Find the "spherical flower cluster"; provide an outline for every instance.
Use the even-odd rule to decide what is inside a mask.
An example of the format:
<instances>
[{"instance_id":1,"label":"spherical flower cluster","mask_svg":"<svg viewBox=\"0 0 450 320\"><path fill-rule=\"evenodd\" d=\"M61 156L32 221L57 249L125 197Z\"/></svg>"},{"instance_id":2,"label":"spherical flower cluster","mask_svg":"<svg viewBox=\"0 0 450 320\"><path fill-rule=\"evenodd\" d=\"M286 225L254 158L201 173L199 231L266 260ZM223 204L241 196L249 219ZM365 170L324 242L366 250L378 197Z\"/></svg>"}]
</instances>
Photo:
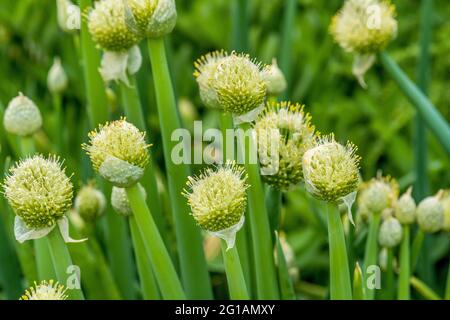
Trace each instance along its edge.
<instances>
[{"instance_id":1,"label":"spherical flower cluster","mask_svg":"<svg viewBox=\"0 0 450 320\"><path fill-rule=\"evenodd\" d=\"M421 201L417 208L417 221L420 228L425 232L430 233L434 233L442 229L444 224L444 208L442 204L439 200L440 196L431 196L433 197L428 197Z\"/></svg>"},{"instance_id":2,"label":"spherical flower cluster","mask_svg":"<svg viewBox=\"0 0 450 320\"><path fill-rule=\"evenodd\" d=\"M47 85L49 89L50 92L58 94L66 90L68 83L68 79L64 69L59 58L55 58L52 66L50 70L49 71L47 79Z\"/></svg>"},{"instance_id":3,"label":"spherical flower cluster","mask_svg":"<svg viewBox=\"0 0 450 320\"><path fill-rule=\"evenodd\" d=\"M410 224L414 223L416 216L416 204L411 194L412 190L410 187L407 192L402 195L396 202L394 205L394 210L396 218L403 224Z\"/></svg>"},{"instance_id":4,"label":"spherical flower cluster","mask_svg":"<svg viewBox=\"0 0 450 320\"><path fill-rule=\"evenodd\" d=\"M88 13L88 27L94 41L103 49L107 51L127 51L139 41L140 37L129 25L126 20L126 14L124 2L123 0L101 0L96 2L94 8Z\"/></svg>"},{"instance_id":5,"label":"spherical flower cluster","mask_svg":"<svg viewBox=\"0 0 450 320\"><path fill-rule=\"evenodd\" d=\"M38 229L52 226L71 208L73 195L72 186L70 179L65 174L61 163L58 158L51 156L48 159L38 155L21 161L12 168L4 183L4 194L17 216L21 218L27 227L33 229Z\"/></svg>"},{"instance_id":6,"label":"spherical flower cluster","mask_svg":"<svg viewBox=\"0 0 450 320\"><path fill-rule=\"evenodd\" d=\"M344 50L361 54L369 54L378 52L384 49L391 40L396 37L397 29L397 22L395 19L395 6L391 4L388 0L347 0L344 4L343 8L334 16L330 27L330 31L335 40Z\"/></svg>"},{"instance_id":7,"label":"spherical flower cluster","mask_svg":"<svg viewBox=\"0 0 450 320\"><path fill-rule=\"evenodd\" d=\"M39 130L42 126L42 119L41 114L38 108L35 103L21 93L19 95L10 101L5 111L3 120L5 129L8 132L20 136L29 136L33 134Z\"/></svg>"},{"instance_id":8,"label":"spherical flower cluster","mask_svg":"<svg viewBox=\"0 0 450 320\"><path fill-rule=\"evenodd\" d=\"M276 95L280 94L287 89L287 82L285 77L283 73L278 66L276 59L274 59L271 65L268 65L263 68L261 73L267 89L267 93L271 95Z\"/></svg>"},{"instance_id":9,"label":"spherical flower cluster","mask_svg":"<svg viewBox=\"0 0 450 320\"><path fill-rule=\"evenodd\" d=\"M379 243L382 247L391 248L399 245L402 239L403 232L402 227L399 221L391 215L384 219L380 227L379 232L379 237L378 239Z\"/></svg>"},{"instance_id":10,"label":"spherical flower cluster","mask_svg":"<svg viewBox=\"0 0 450 320\"><path fill-rule=\"evenodd\" d=\"M57 282L51 281L43 281L38 284L35 282L33 287L31 287L25 291L25 294L18 300L66 300L68 297L66 293L67 289L62 285Z\"/></svg>"},{"instance_id":11,"label":"spherical flower cluster","mask_svg":"<svg viewBox=\"0 0 450 320\"><path fill-rule=\"evenodd\" d=\"M176 24L177 16L175 0L124 0L130 13L127 17L127 23L139 31L139 33L146 37L153 38L158 38L170 33L174 28Z\"/></svg>"},{"instance_id":12,"label":"spherical flower cluster","mask_svg":"<svg viewBox=\"0 0 450 320\"><path fill-rule=\"evenodd\" d=\"M316 139L313 125L311 125L311 118L309 114L305 114L302 105L288 102L282 102L280 103L269 103L262 114L258 118L254 126L256 134L262 177L265 182L278 189L285 191L301 182L303 179L302 158L305 152L314 146Z\"/></svg>"},{"instance_id":13,"label":"spherical flower cluster","mask_svg":"<svg viewBox=\"0 0 450 320\"><path fill-rule=\"evenodd\" d=\"M93 221L99 217L103 214L106 208L106 199L103 193L99 190L92 184L87 184L80 189L75 199L75 208L81 217L86 221Z\"/></svg>"},{"instance_id":14,"label":"spherical flower cluster","mask_svg":"<svg viewBox=\"0 0 450 320\"><path fill-rule=\"evenodd\" d=\"M192 215L200 227L206 230L214 232L230 228L239 223L243 216L245 211L247 198L246 193L247 186L246 179L243 169L232 163L228 163L224 166L218 167L217 170L208 169L196 177L190 177L187 183L189 190L184 190L183 194L187 199L192 211Z\"/></svg>"},{"instance_id":15,"label":"spherical flower cluster","mask_svg":"<svg viewBox=\"0 0 450 320\"><path fill-rule=\"evenodd\" d=\"M125 188L113 187L111 195L111 204L114 210L119 214L125 216L129 216L133 214L127 195ZM139 184L138 186L139 186L140 191L144 194L144 198L146 198L147 194L144 188Z\"/></svg>"},{"instance_id":16,"label":"spherical flower cluster","mask_svg":"<svg viewBox=\"0 0 450 320\"><path fill-rule=\"evenodd\" d=\"M307 190L317 199L332 202L336 202L346 196L356 191L359 183L359 164L360 158L356 153L356 148L353 144L349 142L344 146L336 142L333 135L320 139L317 146L307 151L303 157L303 170L304 178Z\"/></svg>"},{"instance_id":17,"label":"spherical flower cluster","mask_svg":"<svg viewBox=\"0 0 450 320\"><path fill-rule=\"evenodd\" d=\"M363 207L373 214L380 214L384 210L392 207L396 200L398 196L399 188L397 182L389 177L377 177L361 185L361 190L358 201L359 208Z\"/></svg>"},{"instance_id":18,"label":"spherical flower cluster","mask_svg":"<svg viewBox=\"0 0 450 320\"><path fill-rule=\"evenodd\" d=\"M116 186L125 188L134 185L142 177L145 168L149 161L149 155L146 148L151 147L145 141L145 133L141 132L132 124L123 119L108 123L89 133L89 144L83 144L83 147L87 152L90 157L94 169L99 172L101 176Z\"/></svg>"},{"instance_id":19,"label":"spherical flower cluster","mask_svg":"<svg viewBox=\"0 0 450 320\"><path fill-rule=\"evenodd\" d=\"M197 70L195 74L199 83L203 101L209 106L231 113L237 116L241 116L262 108L266 95L266 85L261 74L261 66L251 61L248 55L232 53L225 56L221 51L204 56L196 64Z\"/></svg>"}]
</instances>

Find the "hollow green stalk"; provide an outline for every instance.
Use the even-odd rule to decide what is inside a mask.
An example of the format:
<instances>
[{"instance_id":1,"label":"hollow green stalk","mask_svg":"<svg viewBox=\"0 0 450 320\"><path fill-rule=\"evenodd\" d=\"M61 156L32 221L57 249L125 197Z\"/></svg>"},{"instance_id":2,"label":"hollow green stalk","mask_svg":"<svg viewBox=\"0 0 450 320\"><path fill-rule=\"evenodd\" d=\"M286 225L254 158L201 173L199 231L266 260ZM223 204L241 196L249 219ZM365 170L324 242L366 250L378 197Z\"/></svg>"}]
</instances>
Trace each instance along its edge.
<instances>
[{"instance_id":1,"label":"hollow green stalk","mask_svg":"<svg viewBox=\"0 0 450 320\"><path fill-rule=\"evenodd\" d=\"M248 300L249 297L244 276L240 262L239 255L236 246L235 246L227 250L227 245L225 241L221 240L222 251L227 279L230 297L233 300Z\"/></svg>"},{"instance_id":2,"label":"hollow green stalk","mask_svg":"<svg viewBox=\"0 0 450 320\"><path fill-rule=\"evenodd\" d=\"M278 267L277 265L278 273L278 279L280 290L280 298L283 300L295 300L296 298L295 292L292 280L290 275L288 266L286 260L279 238L278 233L274 232L276 235L276 247L277 257Z\"/></svg>"},{"instance_id":3,"label":"hollow green stalk","mask_svg":"<svg viewBox=\"0 0 450 320\"><path fill-rule=\"evenodd\" d=\"M264 201L264 193L260 177L260 172L258 163L250 163L250 154L256 154L255 142L251 136L246 142L245 133L250 132L251 128L249 123L241 123L238 128L243 130L243 134L238 135L238 144L245 161L245 168L248 175L248 181L250 186L248 190L249 213L248 215L251 228L252 241L256 279L257 295L258 299L278 299L278 289L276 279L276 274L273 256L273 246L267 210Z\"/></svg>"},{"instance_id":4,"label":"hollow green stalk","mask_svg":"<svg viewBox=\"0 0 450 320\"><path fill-rule=\"evenodd\" d=\"M381 62L386 70L392 77L404 94L414 106L425 123L435 136L444 148L448 155L450 153L450 139L447 138L450 136L450 128L447 121L445 119L436 108L422 92L407 76L391 57L385 52L379 54Z\"/></svg>"},{"instance_id":5,"label":"hollow green stalk","mask_svg":"<svg viewBox=\"0 0 450 320\"><path fill-rule=\"evenodd\" d=\"M231 0L232 20L232 45L231 43L232 50L236 50L238 52L248 52L248 16L249 0Z\"/></svg>"},{"instance_id":6,"label":"hollow green stalk","mask_svg":"<svg viewBox=\"0 0 450 320\"><path fill-rule=\"evenodd\" d=\"M386 287L384 291L385 295L384 294L384 299L389 300L393 300L395 296L395 284L394 263L394 255L393 248L387 248L387 260L386 281Z\"/></svg>"},{"instance_id":7,"label":"hollow green stalk","mask_svg":"<svg viewBox=\"0 0 450 320\"><path fill-rule=\"evenodd\" d=\"M363 272L365 281L367 280L367 268L373 265L376 265L377 261L378 253L378 236L379 228L381 220L381 213L373 213L371 218L367 240L366 244L364 260L364 267L365 271ZM366 294L367 300L373 300L375 295L375 289L367 288Z\"/></svg>"},{"instance_id":8,"label":"hollow green stalk","mask_svg":"<svg viewBox=\"0 0 450 320\"><path fill-rule=\"evenodd\" d=\"M53 104L55 115L55 119L56 117L54 132L56 141L56 145L58 153L63 153L63 149L64 145L63 140L64 135L63 131L63 127L64 119L62 111L62 102L61 95L57 93L52 93Z\"/></svg>"},{"instance_id":9,"label":"hollow green stalk","mask_svg":"<svg viewBox=\"0 0 450 320\"><path fill-rule=\"evenodd\" d=\"M450 300L450 264L449 262L448 271L446 283L445 296L445 300Z\"/></svg>"},{"instance_id":10,"label":"hollow green stalk","mask_svg":"<svg viewBox=\"0 0 450 320\"><path fill-rule=\"evenodd\" d=\"M296 12L297 4L297 0L286 0L284 10L283 17L282 22L283 20L281 39L281 46L279 56L279 64L280 68L283 72L288 83L290 83L292 66L292 50L293 46L292 41L292 31L294 27ZM281 97L286 100L287 100L289 96L288 88Z\"/></svg>"},{"instance_id":11,"label":"hollow green stalk","mask_svg":"<svg viewBox=\"0 0 450 320\"><path fill-rule=\"evenodd\" d=\"M127 194L140 234L142 238L147 255L150 258L161 293L164 299L185 299L185 295L179 279L166 248L160 235L153 218L142 194L137 184L126 189Z\"/></svg>"},{"instance_id":12,"label":"hollow green stalk","mask_svg":"<svg viewBox=\"0 0 450 320\"><path fill-rule=\"evenodd\" d=\"M420 51L417 70L417 84L424 94L427 95L429 85L430 55L429 49L431 41L432 21L432 14L433 0L421 0L421 10L420 47ZM418 113L415 117L414 138L415 169L416 173L416 180L413 191L417 202L420 201L427 195L428 191L427 160L427 131L422 117Z\"/></svg>"},{"instance_id":13,"label":"hollow green stalk","mask_svg":"<svg viewBox=\"0 0 450 320\"><path fill-rule=\"evenodd\" d=\"M327 214L328 218L328 234L330 262L330 296L332 300L352 300L352 293L349 268L347 254L344 231L339 211L334 204L328 204L328 210Z\"/></svg>"},{"instance_id":14,"label":"hollow green stalk","mask_svg":"<svg viewBox=\"0 0 450 320\"><path fill-rule=\"evenodd\" d=\"M69 266L72 266L73 264L70 254L66 245L61 235L58 226L53 231L48 234L46 238L48 247L50 252L51 258L56 275L57 281L62 284L67 286L69 282L69 277L76 277L77 275L67 273ZM81 288L75 288L69 288L68 293L70 299L79 300L84 300L84 296ZM77 279L75 285L79 284L79 279Z\"/></svg>"},{"instance_id":15,"label":"hollow green stalk","mask_svg":"<svg viewBox=\"0 0 450 320\"><path fill-rule=\"evenodd\" d=\"M411 275L415 272L422 247L425 237L425 233L419 228L417 231L413 241L412 247L411 258Z\"/></svg>"},{"instance_id":16,"label":"hollow green stalk","mask_svg":"<svg viewBox=\"0 0 450 320\"><path fill-rule=\"evenodd\" d=\"M410 269L410 226L406 225L403 228L403 237L400 249L400 268L398 284L398 300L410 300L410 290L409 279L411 274Z\"/></svg>"},{"instance_id":17,"label":"hollow green stalk","mask_svg":"<svg viewBox=\"0 0 450 320\"><path fill-rule=\"evenodd\" d=\"M152 265L150 260L146 252L145 245L140 233L139 228L134 217L130 215L129 219L129 223L133 244L135 251L136 261L141 285L142 293L144 300L156 300L160 299L160 296L155 278L151 265Z\"/></svg>"},{"instance_id":18,"label":"hollow green stalk","mask_svg":"<svg viewBox=\"0 0 450 320\"><path fill-rule=\"evenodd\" d=\"M278 231L280 222L281 204L281 200L282 196L280 190L267 186L265 195L266 203L267 210L269 214L269 220L271 231L272 236L274 240L275 231Z\"/></svg>"},{"instance_id":19,"label":"hollow green stalk","mask_svg":"<svg viewBox=\"0 0 450 320\"><path fill-rule=\"evenodd\" d=\"M91 128L95 128L98 124L102 124L109 120L109 112L106 94L104 84L99 72L100 62L100 54L91 38L88 28L86 19L81 19L81 52L87 100L87 112L89 117ZM135 298L135 292L133 286L129 284L134 282L134 267L132 263L131 246L124 219L108 209L106 216L107 231L106 236L107 247L109 251L109 258L114 276L124 298L129 299ZM80 10L84 13L92 4L92 0L79 0ZM110 194L110 189L105 186L105 184L99 181L99 185L106 195Z\"/></svg>"},{"instance_id":20,"label":"hollow green stalk","mask_svg":"<svg viewBox=\"0 0 450 320\"><path fill-rule=\"evenodd\" d=\"M422 281L419 279L415 277L411 277L410 279L410 283L413 288L424 298L428 300L442 300L440 296L430 288Z\"/></svg>"},{"instance_id":21,"label":"hollow green stalk","mask_svg":"<svg viewBox=\"0 0 450 320\"><path fill-rule=\"evenodd\" d=\"M175 164L171 158L171 153L177 142L170 139L173 132L181 127L181 123L179 117L165 52L164 40L160 38L157 39L148 39L149 53L153 72L155 89L162 136L165 163L169 188L169 194L172 202L179 257L180 257L180 266L183 284L188 298L193 299L211 299L212 295L211 286L202 244L200 233L193 220L189 215L190 211L186 202L181 193L185 185L185 181L190 174L190 170L188 166L184 164Z\"/></svg>"}]
</instances>

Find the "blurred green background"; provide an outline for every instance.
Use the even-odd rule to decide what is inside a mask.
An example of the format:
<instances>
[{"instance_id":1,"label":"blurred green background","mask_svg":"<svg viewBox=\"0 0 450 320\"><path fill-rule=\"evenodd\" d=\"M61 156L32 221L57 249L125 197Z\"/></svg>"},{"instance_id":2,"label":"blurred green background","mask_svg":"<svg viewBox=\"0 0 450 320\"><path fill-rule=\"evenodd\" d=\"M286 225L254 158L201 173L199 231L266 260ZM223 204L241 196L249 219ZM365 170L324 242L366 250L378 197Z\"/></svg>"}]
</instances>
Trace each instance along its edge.
<instances>
[{"instance_id":1,"label":"blurred green background","mask_svg":"<svg viewBox=\"0 0 450 320\"><path fill-rule=\"evenodd\" d=\"M293 64L287 74L289 86L287 95L289 100L305 104L318 130L323 133L334 132L339 141L352 140L359 148L358 154L362 156L361 171L364 180L370 179L379 170L398 179L403 190L415 181L414 169L412 127L415 111L395 84L379 65L375 65L365 77L369 89L363 90L351 74L352 57L341 50L327 33L331 17L344 1L314 0L298 0L294 26L289 31L292 38L292 46L289 51ZM69 76L70 86L64 97L67 132L77 132L70 135L70 150L67 156L68 172L75 172L74 182L76 186L90 176L90 165L79 146L85 139L88 128L84 103L84 83L73 38L58 27L54 0L1 0L0 6L0 105L4 106L20 91L33 99L41 109L44 119L44 133L40 138L45 153L46 141L55 139L52 99L46 84L47 73L55 56L59 56ZM213 50L231 48L233 16L229 0L176 0L179 18L177 26L167 42L173 77L183 119L187 125L194 119L202 118L211 126L216 126L213 114L203 108L199 98L197 85L193 76L193 62L203 54ZM296 266L300 268L303 284L298 286L309 297L325 297L324 288L328 280L328 260L325 222L300 187L286 195L283 226L296 253ZM450 116L450 2L446 0L435 0L434 21L431 51L430 98L448 121ZM248 50L252 56L266 63L280 55L284 0L251 0L249 6ZM419 0L401 1L392 1L397 7L399 26L397 39L391 43L387 50L412 79L416 79L419 32ZM429 159L428 170L430 195L450 185L450 160L435 138L429 134ZM148 66L144 65L138 75L140 92L151 130L149 135L154 144L157 160L162 165L162 153L154 98ZM436 270L430 278L431 284L439 292L439 281L445 271L449 247L448 235L441 235L433 248L432 257ZM111 103L116 115L120 114L120 104ZM146 49L144 45L142 49L144 56Z\"/></svg>"}]
</instances>

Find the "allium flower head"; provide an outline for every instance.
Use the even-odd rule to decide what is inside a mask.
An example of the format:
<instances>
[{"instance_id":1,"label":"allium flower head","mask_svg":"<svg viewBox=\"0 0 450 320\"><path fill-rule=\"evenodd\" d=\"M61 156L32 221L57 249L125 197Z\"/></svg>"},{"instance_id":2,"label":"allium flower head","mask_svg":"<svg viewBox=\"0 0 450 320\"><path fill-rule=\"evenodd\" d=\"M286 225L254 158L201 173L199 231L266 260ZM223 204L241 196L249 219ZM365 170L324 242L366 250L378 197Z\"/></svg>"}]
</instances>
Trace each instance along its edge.
<instances>
[{"instance_id":1,"label":"allium flower head","mask_svg":"<svg viewBox=\"0 0 450 320\"><path fill-rule=\"evenodd\" d=\"M258 118L254 125L256 135L262 175L262 179L270 185L281 190L287 190L291 187L296 185L303 180L302 158L305 152L314 146L316 139L314 128L310 121L310 115L304 113L302 105L288 102L283 102L279 103L268 103L264 111Z\"/></svg>"},{"instance_id":2,"label":"allium flower head","mask_svg":"<svg viewBox=\"0 0 450 320\"><path fill-rule=\"evenodd\" d=\"M9 203L18 217L20 217L28 228L38 229L55 225L56 221L63 217L65 213L69 210L72 204L73 193L71 181L65 174L61 163L57 157L51 156L47 158L37 155L21 161L12 168L5 180L4 185L4 194Z\"/></svg>"},{"instance_id":3,"label":"allium flower head","mask_svg":"<svg viewBox=\"0 0 450 320\"><path fill-rule=\"evenodd\" d=\"M177 16L175 0L122 0L125 1L127 13L127 23L145 37L154 38L158 38L170 33L174 28L176 24Z\"/></svg>"},{"instance_id":4,"label":"allium flower head","mask_svg":"<svg viewBox=\"0 0 450 320\"><path fill-rule=\"evenodd\" d=\"M267 93L273 95L277 95L283 92L287 87L287 82L285 77L283 73L278 66L276 59L273 59L272 64L264 67L261 72L262 76L267 88Z\"/></svg>"},{"instance_id":5,"label":"allium flower head","mask_svg":"<svg viewBox=\"0 0 450 320\"><path fill-rule=\"evenodd\" d=\"M20 136L28 136L33 134L37 131L42 127L42 119L41 114L38 108L34 102L27 97L20 93L19 95L11 100L6 109L4 115L3 123L6 131L12 134Z\"/></svg>"},{"instance_id":6,"label":"allium flower head","mask_svg":"<svg viewBox=\"0 0 450 320\"><path fill-rule=\"evenodd\" d=\"M399 191L398 183L390 177L385 177L379 176L376 178L374 178L367 182L361 185L361 191L359 195L358 201L359 205L366 208L370 213L374 214L379 214L387 208L392 208L392 207L397 199Z\"/></svg>"},{"instance_id":7,"label":"allium flower head","mask_svg":"<svg viewBox=\"0 0 450 320\"><path fill-rule=\"evenodd\" d=\"M336 42L347 52L353 52L361 54L368 54L375 53L384 49L391 40L396 37L397 29L397 22L395 19L395 6L391 4L389 0L347 0L344 4L343 8L334 16L330 27L330 31Z\"/></svg>"},{"instance_id":8,"label":"allium flower head","mask_svg":"<svg viewBox=\"0 0 450 320\"><path fill-rule=\"evenodd\" d=\"M434 233L442 229L444 225L444 208L440 200L442 193L438 193L438 195L425 198L419 204L416 211L417 217L417 221L420 228L425 232L430 233Z\"/></svg>"},{"instance_id":9,"label":"allium flower head","mask_svg":"<svg viewBox=\"0 0 450 320\"><path fill-rule=\"evenodd\" d=\"M33 286L26 290L25 293L19 300L66 300L68 297L66 293L67 289L62 285L57 282L52 281L54 280L47 281L43 281L38 284L35 282Z\"/></svg>"},{"instance_id":10,"label":"allium flower head","mask_svg":"<svg viewBox=\"0 0 450 320\"><path fill-rule=\"evenodd\" d=\"M81 188L78 193L75 199L75 208L81 217L86 221L93 221L99 217L103 214L106 208L106 199L103 193L98 189L91 183L89 183Z\"/></svg>"},{"instance_id":11,"label":"allium flower head","mask_svg":"<svg viewBox=\"0 0 450 320\"><path fill-rule=\"evenodd\" d=\"M101 176L116 186L125 188L133 185L142 177L145 168L149 161L149 155L146 148L151 147L145 141L145 133L139 131L139 129L132 124L128 122L124 118L100 126L98 130L93 131L89 133L89 144L83 144L83 147L87 152L90 157L94 169L99 172Z\"/></svg>"},{"instance_id":12,"label":"allium flower head","mask_svg":"<svg viewBox=\"0 0 450 320\"><path fill-rule=\"evenodd\" d=\"M266 86L261 74L261 66L251 61L248 55L232 53L218 62L217 67L211 78L211 87L215 89L219 108L224 110L237 116L241 116L262 108L266 95Z\"/></svg>"},{"instance_id":13,"label":"allium flower head","mask_svg":"<svg viewBox=\"0 0 450 320\"><path fill-rule=\"evenodd\" d=\"M125 188L113 187L111 195L111 204L114 210L119 214L125 216L129 216L133 214L127 195ZM140 191L144 194L144 198L148 197L145 190L139 183L138 187L139 186Z\"/></svg>"},{"instance_id":14,"label":"allium flower head","mask_svg":"<svg viewBox=\"0 0 450 320\"><path fill-rule=\"evenodd\" d=\"M234 226L239 223L243 216L245 211L247 198L246 193L247 186L246 179L243 169L232 163L228 163L224 166L218 167L217 170L207 169L197 177L189 177L187 184L189 190L184 190L183 194L187 199L192 211L192 215L200 227L208 231L220 231Z\"/></svg>"},{"instance_id":15,"label":"allium flower head","mask_svg":"<svg viewBox=\"0 0 450 320\"><path fill-rule=\"evenodd\" d=\"M94 8L88 13L88 27L94 41L103 49L107 51L127 51L139 41L139 35L131 28L129 26L126 21L124 0L102 0L95 2Z\"/></svg>"},{"instance_id":16,"label":"allium flower head","mask_svg":"<svg viewBox=\"0 0 450 320\"><path fill-rule=\"evenodd\" d=\"M382 247L391 248L399 245L402 239L403 233L402 227L400 223L396 218L391 215L387 216L381 224L379 231L379 235L378 239L379 243Z\"/></svg>"},{"instance_id":17,"label":"allium flower head","mask_svg":"<svg viewBox=\"0 0 450 320\"><path fill-rule=\"evenodd\" d=\"M411 197L412 188L409 188L406 193L405 193L398 199L394 205L394 210L396 218L403 224L410 224L414 223L416 216L416 204L412 196Z\"/></svg>"},{"instance_id":18,"label":"allium flower head","mask_svg":"<svg viewBox=\"0 0 450 320\"><path fill-rule=\"evenodd\" d=\"M200 58L194 63L195 69L194 75L199 86L200 96L201 100L207 107L212 108L220 108L217 93L213 85L214 82L213 77L221 60L229 54L223 51L215 51L205 55Z\"/></svg>"},{"instance_id":19,"label":"allium flower head","mask_svg":"<svg viewBox=\"0 0 450 320\"><path fill-rule=\"evenodd\" d=\"M323 201L335 202L356 191L359 183L359 164L360 158L356 153L357 148L353 144L349 142L344 146L336 142L333 135L321 138L317 146L305 152L303 159L303 170L304 178L307 190L315 197Z\"/></svg>"}]
</instances>

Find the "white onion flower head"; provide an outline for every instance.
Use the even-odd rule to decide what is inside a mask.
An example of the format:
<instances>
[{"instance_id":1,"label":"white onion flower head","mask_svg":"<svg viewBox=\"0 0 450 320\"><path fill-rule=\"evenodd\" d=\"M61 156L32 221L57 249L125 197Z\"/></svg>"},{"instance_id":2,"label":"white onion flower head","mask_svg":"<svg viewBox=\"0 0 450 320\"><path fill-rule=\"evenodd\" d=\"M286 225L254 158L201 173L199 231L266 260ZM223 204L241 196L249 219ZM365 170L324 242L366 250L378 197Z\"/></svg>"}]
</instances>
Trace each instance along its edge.
<instances>
[{"instance_id":1,"label":"white onion flower head","mask_svg":"<svg viewBox=\"0 0 450 320\"><path fill-rule=\"evenodd\" d=\"M42 126L42 117L40 112L38 108L34 102L27 97L20 93L19 95L11 100L6 109L4 115L3 121L6 132L20 136L29 136L33 134L39 130Z\"/></svg>"},{"instance_id":2,"label":"white onion flower head","mask_svg":"<svg viewBox=\"0 0 450 320\"><path fill-rule=\"evenodd\" d=\"M106 199L102 191L98 190L91 182L81 188L78 193L75 199L75 208L84 221L90 222L95 220L101 216L105 212L106 208Z\"/></svg>"},{"instance_id":3,"label":"white onion flower head","mask_svg":"<svg viewBox=\"0 0 450 320\"><path fill-rule=\"evenodd\" d=\"M262 77L266 85L267 93L271 95L277 95L281 93L286 90L287 86L287 82L285 77L283 73L278 66L276 59L273 59L272 64L266 66L261 70Z\"/></svg>"},{"instance_id":4,"label":"white onion flower head","mask_svg":"<svg viewBox=\"0 0 450 320\"><path fill-rule=\"evenodd\" d=\"M137 183L144 173L145 168L149 161L149 155L147 150L150 146L145 142L145 133L141 131L123 118L122 119L101 125L98 130L95 130L89 133L89 144L83 144L84 149L90 157L94 169L104 178L115 186L124 188L132 186Z\"/></svg>"},{"instance_id":5,"label":"white onion flower head","mask_svg":"<svg viewBox=\"0 0 450 320\"><path fill-rule=\"evenodd\" d=\"M60 57L56 57L54 60L53 64L49 71L47 78L47 85L51 93L55 93L57 94L61 93L66 90L66 89L68 85L68 78L66 73L61 63Z\"/></svg>"},{"instance_id":6,"label":"white onion flower head","mask_svg":"<svg viewBox=\"0 0 450 320\"><path fill-rule=\"evenodd\" d=\"M52 280L46 281L45 280L37 284L35 281L33 286L26 290L24 296L23 294L19 300L67 300L68 297L66 293L67 289L62 285Z\"/></svg>"},{"instance_id":7,"label":"white onion flower head","mask_svg":"<svg viewBox=\"0 0 450 320\"><path fill-rule=\"evenodd\" d=\"M440 200L441 194L439 193L438 195L425 198L419 204L416 211L417 217L417 221L420 228L425 232L430 233L434 233L442 229L444 225L444 208Z\"/></svg>"},{"instance_id":8,"label":"white onion flower head","mask_svg":"<svg viewBox=\"0 0 450 320\"><path fill-rule=\"evenodd\" d=\"M127 194L125 189L123 188L116 187L114 186L112 190L111 197L111 204L114 210L119 214L125 216L130 216L134 213L133 212L130 205ZM147 194L144 188L139 184L138 185L139 189L142 194L143 194L145 199L147 196Z\"/></svg>"},{"instance_id":9,"label":"white onion flower head","mask_svg":"<svg viewBox=\"0 0 450 320\"><path fill-rule=\"evenodd\" d=\"M394 210L396 218L403 224L411 224L415 222L416 216L416 205L415 201L411 195L412 189L413 188L409 188L406 193L405 193L395 202L394 206Z\"/></svg>"}]
</instances>

